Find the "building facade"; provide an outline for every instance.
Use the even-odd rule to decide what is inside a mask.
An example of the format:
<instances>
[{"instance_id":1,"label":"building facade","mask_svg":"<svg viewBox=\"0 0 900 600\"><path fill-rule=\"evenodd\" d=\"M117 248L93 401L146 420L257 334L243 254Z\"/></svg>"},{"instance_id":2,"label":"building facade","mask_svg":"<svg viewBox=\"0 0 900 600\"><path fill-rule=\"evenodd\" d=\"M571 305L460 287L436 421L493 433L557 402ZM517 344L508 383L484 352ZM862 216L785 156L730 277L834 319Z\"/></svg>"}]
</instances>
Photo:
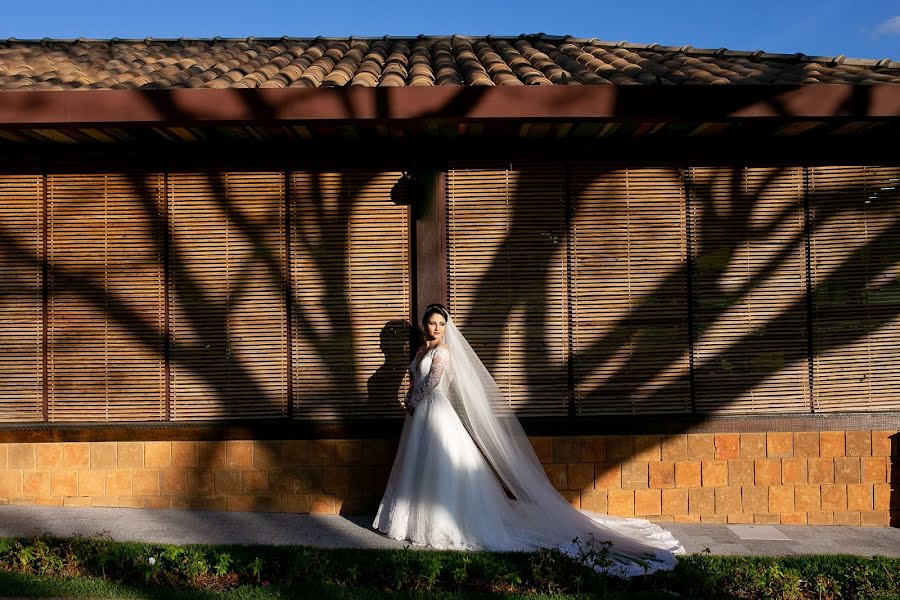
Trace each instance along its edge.
<instances>
[{"instance_id":1,"label":"building facade","mask_svg":"<svg viewBox=\"0 0 900 600\"><path fill-rule=\"evenodd\" d=\"M888 525L897 523L900 326L900 63L625 44L551 37L453 38L309 40L5 41L0 55L0 503L348 513L372 512L385 486L400 429L414 326L424 304L443 302L492 373L527 430L552 482L574 506L613 514L689 522Z\"/></svg>"}]
</instances>

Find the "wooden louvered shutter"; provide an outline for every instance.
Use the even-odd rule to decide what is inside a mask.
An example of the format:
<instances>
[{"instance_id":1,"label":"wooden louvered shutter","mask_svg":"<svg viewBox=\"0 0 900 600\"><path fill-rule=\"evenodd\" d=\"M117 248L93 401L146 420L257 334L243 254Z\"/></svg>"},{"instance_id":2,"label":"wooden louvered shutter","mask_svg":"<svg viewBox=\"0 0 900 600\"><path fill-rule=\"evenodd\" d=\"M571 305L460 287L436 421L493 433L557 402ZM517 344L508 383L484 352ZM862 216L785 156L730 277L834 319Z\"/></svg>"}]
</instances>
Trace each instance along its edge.
<instances>
[{"instance_id":1,"label":"wooden louvered shutter","mask_svg":"<svg viewBox=\"0 0 900 600\"><path fill-rule=\"evenodd\" d=\"M169 323L171 334L171 420L211 420L285 417L287 413L287 350L284 173L172 173L168 177L170 231L170 302Z\"/></svg>"},{"instance_id":2,"label":"wooden louvered shutter","mask_svg":"<svg viewBox=\"0 0 900 600\"><path fill-rule=\"evenodd\" d=\"M402 416L401 404L408 385L410 284L409 207L392 203L391 190L402 174L373 172L294 172L290 182L291 224L293 395L296 416L303 419L393 417Z\"/></svg>"},{"instance_id":3,"label":"wooden louvered shutter","mask_svg":"<svg viewBox=\"0 0 900 600\"><path fill-rule=\"evenodd\" d=\"M809 412L809 381L805 293L806 285L803 196L804 192L803 171L798 167L749 168L730 167L726 168L694 168L690 170L692 250L695 256L692 282L694 309L694 353L696 408L698 412L723 413L760 412Z\"/></svg>"},{"instance_id":4,"label":"wooden louvered shutter","mask_svg":"<svg viewBox=\"0 0 900 600\"><path fill-rule=\"evenodd\" d=\"M38 175L0 175L0 422L42 421L42 351L43 335L42 312L42 216L43 178Z\"/></svg>"},{"instance_id":5,"label":"wooden louvered shutter","mask_svg":"<svg viewBox=\"0 0 900 600\"><path fill-rule=\"evenodd\" d=\"M514 410L522 416L565 416L568 410L567 387L568 334L566 272L566 212L564 168L556 164L496 166L459 164L451 166L447 179L449 308L456 323L493 376Z\"/></svg>"},{"instance_id":6,"label":"wooden louvered shutter","mask_svg":"<svg viewBox=\"0 0 900 600\"><path fill-rule=\"evenodd\" d=\"M690 412L689 366L688 361L687 266L684 190L679 170L659 168L607 168L587 164L573 166L570 183L573 202L571 279L575 389L578 415Z\"/></svg>"},{"instance_id":7,"label":"wooden louvered shutter","mask_svg":"<svg viewBox=\"0 0 900 600\"><path fill-rule=\"evenodd\" d=\"M50 421L149 421L165 419L163 211L162 174L67 174L48 176L47 250L50 263L48 318L48 409Z\"/></svg>"},{"instance_id":8,"label":"wooden louvered shutter","mask_svg":"<svg viewBox=\"0 0 900 600\"><path fill-rule=\"evenodd\" d=\"M811 272L813 287L813 333L815 409L824 412L886 410L900 410L900 265L900 167L835 167L810 168Z\"/></svg>"}]
</instances>

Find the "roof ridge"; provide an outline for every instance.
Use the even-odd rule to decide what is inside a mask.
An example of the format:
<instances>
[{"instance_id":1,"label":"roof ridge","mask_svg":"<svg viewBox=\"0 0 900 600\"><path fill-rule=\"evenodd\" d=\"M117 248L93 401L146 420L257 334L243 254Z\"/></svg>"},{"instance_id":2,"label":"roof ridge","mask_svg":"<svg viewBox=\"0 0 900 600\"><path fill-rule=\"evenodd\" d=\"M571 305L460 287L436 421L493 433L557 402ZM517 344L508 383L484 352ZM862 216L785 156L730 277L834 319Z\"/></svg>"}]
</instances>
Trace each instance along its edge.
<instances>
[{"instance_id":1,"label":"roof ridge","mask_svg":"<svg viewBox=\"0 0 900 600\"><path fill-rule=\"evenodd\" d=\"M709 48L695 48L689 45L681 46L667 46L656 43L649 44L633 43L625 41L618 42L593 38L581 38L567 37L568 41L576 43L588 43L599 46L608 46L639 50L651 50L665 52L678 52L690 55L708 55L730 57L743 57L761 60L768 60L798 62L811 62L833 64L842 64L854 66L862 66L896 68L900 67L900 62L894 61L888 57L881 59L870 59L848 58L844 55L830 56L810 55L800 52L791 54L785 53L772 53L761 50L749 51L733 50L723 47L717 49Z\"/></svg>"},{"instance_id":2,"label":"roof ridge","mask_svg":"<svg viewBox=\"0 0 900 600\"><path fill-rule=\"evenodd\" d=\"M849 58L842 54L834 56L808 55L802 52L792 53L772 53L761 50L750 51L734 50L723 47L717 49L709 48L695 48L690 45L675 46L656 43L634 43L626 41L614 41L595 38L579 38L568 35L556 35L541 33L510 35L462 35L458 34L442 35L419 34L415 36L292 36L270 37L264 36L196 38L189 37L169 38L146 37L142 38L60 38L20 39L13 37L0 40L0 45L20 44L131 43L175 43L196 42L214 43L229 42L282 42L311 40L330 41L366 41L370 40L415 41L423 39L461 39L474 40L479 39L508 40L533 39L558 42L584 43L604 47L623 48L631 50L648 50L660 52L681 53L691 56L707 56L745 58L758 60L811 63L886 68L900 68L900 62L888 57L877 59Z\"/></svg>"}]
</instances>

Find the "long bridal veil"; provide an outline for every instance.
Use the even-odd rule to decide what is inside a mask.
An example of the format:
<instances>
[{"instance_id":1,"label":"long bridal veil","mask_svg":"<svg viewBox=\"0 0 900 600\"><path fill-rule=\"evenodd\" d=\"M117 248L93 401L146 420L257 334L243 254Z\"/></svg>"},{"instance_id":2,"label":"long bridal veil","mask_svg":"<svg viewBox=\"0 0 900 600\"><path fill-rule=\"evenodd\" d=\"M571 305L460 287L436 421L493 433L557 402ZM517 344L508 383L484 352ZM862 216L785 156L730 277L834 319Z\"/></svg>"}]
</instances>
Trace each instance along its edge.
<instances>
[{"instance_id":1,"label":"long bridal veil","mask_svg":"<svg viewBox=\"0 0 900 600\"><path fill-rule=\"evenodd\" d=\"M558 547L566 553L577 557L596 556L590 552L592 546L606 542L612 543L603 553L609 562L606 568L615 574L627 577L673 567L676 561L673 555L684 550L669 532L642 519L623 518L579 511L571 506L550 483L522 427L490 374L452 320L447 318L444 340L450 350L448 396L464 425L499 479L514 498L516 521L511 527L522 537L523 549L542 547Z\"/></svg>"}]
</instances>

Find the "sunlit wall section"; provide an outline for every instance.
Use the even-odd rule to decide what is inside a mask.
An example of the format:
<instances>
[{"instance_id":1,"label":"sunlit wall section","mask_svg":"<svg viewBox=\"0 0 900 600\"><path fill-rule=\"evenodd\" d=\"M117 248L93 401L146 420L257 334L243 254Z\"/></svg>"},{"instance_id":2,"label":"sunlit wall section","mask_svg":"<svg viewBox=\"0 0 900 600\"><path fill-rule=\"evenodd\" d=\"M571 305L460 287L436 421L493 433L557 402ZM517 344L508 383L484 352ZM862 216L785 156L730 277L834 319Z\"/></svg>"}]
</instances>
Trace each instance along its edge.
<instances>
[{"instance_id":1,"label":"sunlit wall section","mask_svg":"<svg viewBox=\"0 0 900 600\"><path fill-rule=\"evenodd\" d=\"M285 177L283 172L201 172L168 174L169 216L171 235L169 250L169 325L171 333L171 416L174 421L271 418L287 417L287 344L285 216Z\"/></svg>"},{"instance_id":2,"label":"sunlit wall section","mask_svg":"<svg viewBox=\"0 0 900 600\"><path fill-rule=\"evenodd\" d=\"M42 420L42 346L43 340L42 303L43 213L42 209L43 179L40 175L0 175L0 422L25 422Z\"/></svg>"},{"instance_id":3,"label":"sunlit wall section","mask_svg":"<svg viewBox=\"0 0 900 600\"><path fill-rule=\"evenodd\" d=\"M448 279L450 310L454 318L503 391L510 407L522 416L565 416L568 410L568 380L567 369L569 333L566 269L566 228L565 171L562 164L550 163L519 164L452 164L447 176Z\"/></svg>"},{"instance_id":4,"label":"sunlit wall section","mask_svg":"<svg viewBox=\"0 0 900 600\"><path fill-rule=\"evenodd\" d=\"M813 288L814 402L816 411L830 412L900 410L900 248L900 167L827 166L810 168L811 269Z\"/></svg>"},{"instance_id":5,"label":"sunlit wall section","mask_svg":"<svg viewBox=\"0 0 900 600\"><path fill-rule=\"evenodd\" d=\"M165 317L164 253L165 241L163 175L159 173L89 173L81 174L50 174L47 178L47 255L48 261L47 348L48 420L80 422L153 421L165 420Z\"/></svg>"},{"instance_id":6,"label":"sunlit wall section","mask_svg":"<svg viewBox=\"0 0 900 600\"><path fill-rule=\"evenodd\" d=\"M806 252L804 228L804 173L801 167L752 168L748 167L701 167L689 169L691 236L694 267L692 276L696 410L711 413L810 412L806 290Z\"/></svg>"},{"instance_id":7,"label":"sunlit wall section","mask_svg":"<svg viewBox=\"0 0 900 600\"><path fill-rule=\"evenodd\" d=\"M390 193L401 177L401 173L370 171L345 172L293 172L290 176L290 221L293 399L295 417L304 419L402 417L402 401L408 387L409 347L409 314L411 302L410 249L410 206L394 201Z\"/></svg>"},{"instance_id":8,"label":"sunlit wall section","mask_svg":"<svg viewBox=\"0 0 900 600\"><path fill-rule=\"evenodd\" d=\"M569 177L573 215L571 228L572 248L570 287L572 302L575 395L578 415L668 413L690 412L687 312L687 260L684 189L679 170L670 168L610 168L594 164L575 164Z\"/></svg>"}]
</instances>

